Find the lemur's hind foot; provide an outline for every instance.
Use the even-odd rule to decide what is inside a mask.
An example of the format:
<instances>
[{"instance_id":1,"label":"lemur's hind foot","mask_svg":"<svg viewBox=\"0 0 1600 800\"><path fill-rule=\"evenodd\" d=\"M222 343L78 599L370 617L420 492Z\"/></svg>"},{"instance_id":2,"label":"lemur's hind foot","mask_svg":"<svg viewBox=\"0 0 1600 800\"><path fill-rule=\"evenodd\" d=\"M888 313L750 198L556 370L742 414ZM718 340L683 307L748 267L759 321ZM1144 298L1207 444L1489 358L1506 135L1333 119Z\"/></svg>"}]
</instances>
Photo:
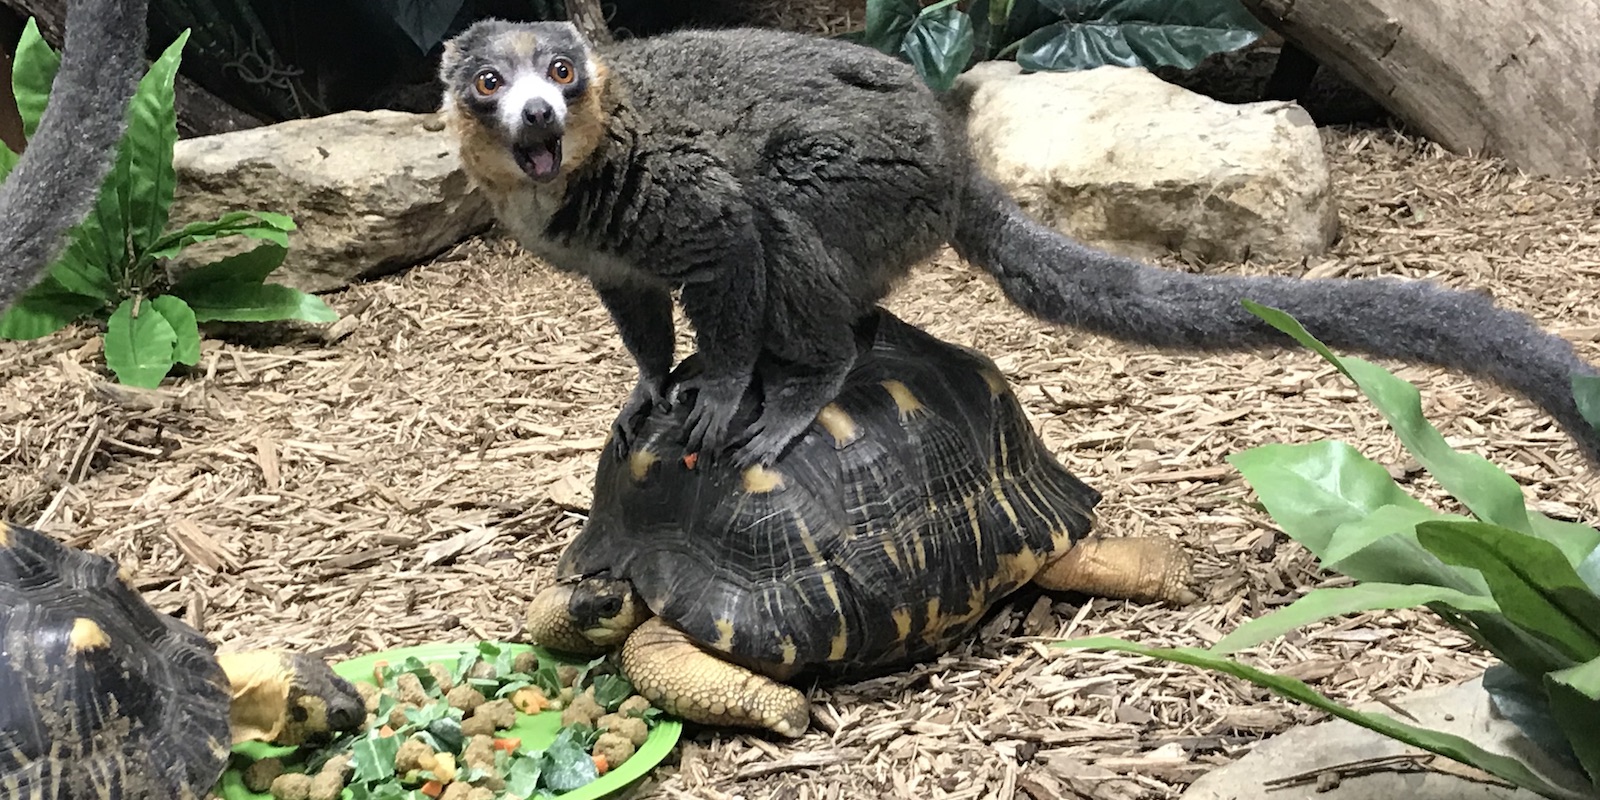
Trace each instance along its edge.
<instances>
[{"instance_id":1,"label":"lemur's hind foot","mask_svg":"<svg viewBox=\"0 0 1600 800\"><path fill-rule=\"evenodd\" d=\"M815 422L821 410L838 396L855 360L851 358L826 370L766 368L762 379L764 392L760 416L743 434L749 439L733 455L738 467L747 467L755 465L770 466Z\"/></svg>"}]
</instances>

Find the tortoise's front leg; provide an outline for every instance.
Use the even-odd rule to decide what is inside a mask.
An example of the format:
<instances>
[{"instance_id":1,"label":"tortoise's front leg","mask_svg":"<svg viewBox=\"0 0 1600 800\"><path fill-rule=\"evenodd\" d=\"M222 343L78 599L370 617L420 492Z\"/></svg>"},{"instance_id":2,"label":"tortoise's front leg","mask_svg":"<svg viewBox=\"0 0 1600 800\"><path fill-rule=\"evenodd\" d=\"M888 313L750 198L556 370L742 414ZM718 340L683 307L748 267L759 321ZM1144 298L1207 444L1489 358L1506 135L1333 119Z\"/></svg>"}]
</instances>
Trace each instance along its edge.
<instances>
[{"instance_id":1,"label":"tortoise's front leg","mask_svg":"<svg viewBox=\"0 0 1600 800\"><path fill-rule=\"evenodd\" d=\"M1143 602L1162 601L1181 606L1196 602L1199 598L1189 587L1191 579L1191 561L1179 545L1169 540L1152 537L1096 537L1080 541L1037 575L1033 582L1048 590L1080 592L1094 596Z\"/></svg>"},{"instance_id":2,"label":"tortoise's front leg","mask_svg":"<svg viewBox=\"0 0 1600 800\"><path fill-rule=\"evenodd\" d=\"M668 714L705 725L765 728L787 737L799 737L809 725L809 703L804 694L789 686L722 659L700 647L685 634L656 617L640 625L627 639L621 651L622 669L639 693Z\"/></svg>"}]
</instances>

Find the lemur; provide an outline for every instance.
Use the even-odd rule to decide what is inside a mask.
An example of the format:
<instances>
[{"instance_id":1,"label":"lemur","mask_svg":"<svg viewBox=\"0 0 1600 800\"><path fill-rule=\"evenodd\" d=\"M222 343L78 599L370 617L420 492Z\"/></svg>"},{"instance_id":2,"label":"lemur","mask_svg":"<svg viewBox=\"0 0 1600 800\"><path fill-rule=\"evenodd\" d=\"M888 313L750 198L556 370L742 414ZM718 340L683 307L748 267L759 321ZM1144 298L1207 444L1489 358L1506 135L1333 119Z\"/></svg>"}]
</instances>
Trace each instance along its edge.
<instances>
[{"instance_id":1,"label":"lemur","mask_svg":"<svg viewBox=\"0 0 1600 800\"><path fill-rule=\"evenodd\" d=\"M853 363L852 327L913 267L948 242L959 256L991 273L1008 299L1038 319L1151 346L1219 351L1295 344L1245 308L1242 298L1283 309L1332 347L1484 375L1518 392L1553 414L1592 462L1600 462L1600 434L1586 424L1573 401L1572 376L1597 374L1567 342L1485 297L1418 281L1201 275L1160 268L1089 247L1033 219L974 163L957 100L929 89L910 65L862 45L810 35L757 29L690 30L596 46L566 22L513 23L488 18L448 40L441 62L442 113L456 138L461 164L516 241L555 268L586 277L612 318L638 367L638 380L611 429L616 454L626 454L641 415L660 403L674 356L674 290L678 293L706 367L680 397L690 404L688 446L711 457L731 453L739 465L770 465L836 394ZM746 431L729 430L742 396L754 383L761 392L760 413Z\"/></svg>"},{"instance_id":2,"label":"lemur","mask_svg":"<svg viewBox=\"0 0 1600 800\"><path fill-rule=\"evenodd\" d=\"M126 130L128 106L145 69L147 0L72 0L67 12L60 67L55 77L48 105L18 162L0 185L0 314L12 307L19 297L37 283L66 246L66 233L87 216L116 157L118 145Z\"/></svg>"}]
</instances>

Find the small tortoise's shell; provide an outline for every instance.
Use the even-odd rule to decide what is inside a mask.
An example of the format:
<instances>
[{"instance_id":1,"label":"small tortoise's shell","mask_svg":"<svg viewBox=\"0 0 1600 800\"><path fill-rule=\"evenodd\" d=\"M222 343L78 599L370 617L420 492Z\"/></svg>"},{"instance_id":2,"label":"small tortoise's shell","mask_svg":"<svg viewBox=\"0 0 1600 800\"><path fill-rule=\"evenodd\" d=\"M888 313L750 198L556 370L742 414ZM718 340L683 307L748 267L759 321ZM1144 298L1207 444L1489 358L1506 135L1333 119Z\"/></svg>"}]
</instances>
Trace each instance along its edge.
<instances>
[{"instance_id":1,"label":"small tortoise's shell","mask_svg":"<svg viewBox=\"0 0 1600 800\"><path fill-rule=\"evenodd\" d=\"M975 351L941 341L881 311L863 333L861 353L843 389L803 437L771 467L740 470L684 455L685 401L645 422L631 456L619 460L608 447L599 464L593 506L587 526L564 553L558 572L565 576L605 573L630 581L652 610L713 649L748 662L841 670L885 666L934 654L972 630L986 611L1088 532L1100 494L1069 473L1043 446L993 362ZM747 398L734 429L754 419L755 398Z\"/></svg>"},{"instance_id":2,"label":"small tortoise's shell","mask_svg":"<svg viewBox=\"0 0 1600 800\"><path fill-rule=\"evenodd\" d=\"M118 577L116 563L99 555L70 548L41 533L0 523L0 786L5 797L34 799L161 800L206 796L224 769L230 746L228 684L210 643L189 625L154 610Z\"/></svg>"}]
</instances>

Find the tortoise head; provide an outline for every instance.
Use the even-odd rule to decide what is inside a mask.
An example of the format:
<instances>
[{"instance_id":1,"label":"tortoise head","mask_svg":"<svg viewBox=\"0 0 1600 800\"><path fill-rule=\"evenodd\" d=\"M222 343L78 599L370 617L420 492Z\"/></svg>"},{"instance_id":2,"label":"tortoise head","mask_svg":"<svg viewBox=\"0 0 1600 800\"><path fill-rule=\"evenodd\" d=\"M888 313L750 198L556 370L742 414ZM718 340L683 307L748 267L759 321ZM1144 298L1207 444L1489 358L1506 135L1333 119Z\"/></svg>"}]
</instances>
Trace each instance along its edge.
<instances>
[{"instance_id":1,"label":"tortoise head","mask_svg":"<svg viewBox=\"0 0 1600 800\"><path fill-rule=\"evenodd\" d=\"M573 653L590 654L616 647L636 628L651 616L651 612L629 583L602 573L574 581L557 583L543 590L532 602L527 613L526 628L531 639L544 646Z\"/></svg>"},{"instance_id":2,"label":"tortoise head","mask_svg":"<svg viewBox=\"0 0 1600 800\"><path fill-rule=\"evenodd\" d=\"M350 682L340 677L323 661L307 655L274 651L251 651L218 655L232 688L231 726L234 743L253 739L283 745L296 745L357 729L366 719L365 701Z\"/></svg>"}]
</instances>

